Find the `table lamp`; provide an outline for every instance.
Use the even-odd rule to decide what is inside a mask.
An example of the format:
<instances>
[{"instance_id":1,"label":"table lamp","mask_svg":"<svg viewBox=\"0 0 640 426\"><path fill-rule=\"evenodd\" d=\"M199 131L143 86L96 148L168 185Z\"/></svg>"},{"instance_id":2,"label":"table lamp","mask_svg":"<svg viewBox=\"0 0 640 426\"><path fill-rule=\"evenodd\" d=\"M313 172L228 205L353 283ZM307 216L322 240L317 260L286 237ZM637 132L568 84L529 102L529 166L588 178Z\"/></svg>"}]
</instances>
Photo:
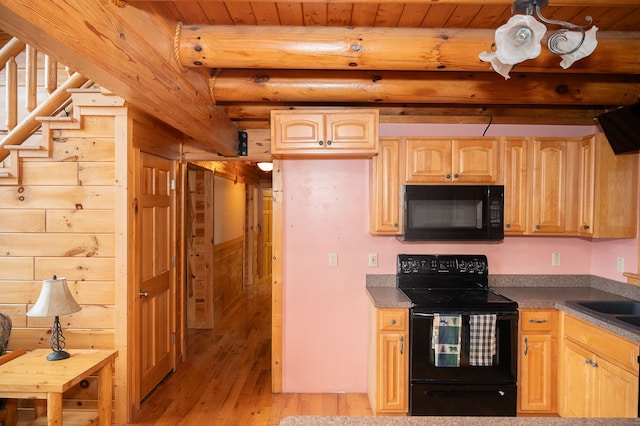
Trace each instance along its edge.
<instances>
[{"instance_id":1,"label":"table lamp","mask_svg":"<svg viewBox=\"0 0 640 426\"><path fill-rule=\"evenodd\" d=\"M38 317L55 317L54 324L51 333L49 345L53 352L47 356L47 360L54 361L69 358L70 354L64 350L65 346L65 340L62 333L62 329L60 325L59 316L71 314L80 311L81 307L77 303L71 294L65 278L57 278L54 274L52 279L47 279L43 280L42 290L35 304L29 312L27 312L27 316Z\"/></svg>"}]
</instances>

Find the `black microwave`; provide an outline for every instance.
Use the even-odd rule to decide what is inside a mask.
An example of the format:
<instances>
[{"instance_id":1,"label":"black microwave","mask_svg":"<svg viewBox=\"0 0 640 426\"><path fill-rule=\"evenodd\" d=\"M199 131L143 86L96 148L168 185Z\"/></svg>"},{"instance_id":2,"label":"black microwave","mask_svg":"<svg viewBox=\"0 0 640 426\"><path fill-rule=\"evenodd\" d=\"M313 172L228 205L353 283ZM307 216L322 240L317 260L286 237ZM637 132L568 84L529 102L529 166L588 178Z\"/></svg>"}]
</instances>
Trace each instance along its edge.
<instances>
[{"instance_id":1,"label":"black microwave","mask_svg":"<svg viewBox=\"0 0 640 426\"><path fill-rule=\"evenodd\" d=\"M404 241L499 241L504 239L503 223L504 219L504 186L500 185L404 185L404 235L398 237Z\"/></svg>"}]
</instances>

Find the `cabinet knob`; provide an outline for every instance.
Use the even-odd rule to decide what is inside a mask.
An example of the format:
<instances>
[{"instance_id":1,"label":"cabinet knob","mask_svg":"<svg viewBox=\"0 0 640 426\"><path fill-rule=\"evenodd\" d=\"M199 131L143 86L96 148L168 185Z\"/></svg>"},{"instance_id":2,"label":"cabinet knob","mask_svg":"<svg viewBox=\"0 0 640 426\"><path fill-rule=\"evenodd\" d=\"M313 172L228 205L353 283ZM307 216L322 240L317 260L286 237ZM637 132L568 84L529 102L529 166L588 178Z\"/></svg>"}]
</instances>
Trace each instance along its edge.
<instances>
[{"instance_id":1,"label":"cabinet knob","mask_svg":"<svg viewBox=\"0 0 640 426\"><path fill-rule=\"evenodd\" d=\"M510 228L510 224L506 224L505 226L508 230Z\"/></svg>"},{"instance_id":2,"label":"cabinet knob","mask_svg":"<svg viewBox=\"0 0 640 426\"><path fill-rule=\"evenodd\" d=\"M449 174L447 174L446 177L446 179L451 179L451 175Z\"/></svg>"},{"instance_id":3,"label":"cabinet knob","mask_svg":"<svg viewBox=\"0 0 640 426\"><path fill-rule=\"evenodd\" d=\"M392 325L394 325L398 322L394 319L392 319L391 322Z\"/></svg>"},{"instance_id":4,"label":"cabinet knob","mask_svg":"<svg viewBox=\"0 0 640 426\"><path fill-rule=\"evenodd\" d=\"M319 141L318 143L321 147L323 145L323 141Z\"/></svg>"},{"instance_id":5,"label":"cabinet knob","mask_svg":"<svg viewBox=\"0 0 640 426\"><path fill-rule=\"evenodd\" d=\"M586 365L587 364L592 364L592 363L591 359L587 358L585 360Z\"/></svg>"},{"instance_id":6,"label":"cabinet knob","mask_svg":"<svg viewBox=\"0 0 640 426\"><path fill-rule=\"evenodd\" d=\"M456 180L459 176L459 175L457 172L455 175L454 173L454 177Z\"/></svg>"},{"instance_id":7,"label":"cabinet knob","mask_svg":"<svg viewBox=\"0 0 640 426\"><path fill-rule=\"evenodd\" d=\"M589 228L589 225L583 225L583 229L586 230L590 229Z\"/></svg>"},{"instance_id":8,"label":"cabinet knob","mask_svg":"<svg viewBox=\"0 0 640 426\"><path fill-rule=\"evenodd\" d=\"M538 231L541 227L540 225L536 225L535 227Z\"/></svg>"},{"instance_id":9,"label":"cabinet knob","mask_svg":"<svg viewBox=\"0 0 640 426\"><path fill-rule=\"evenodd\" d=\"M327 143L327 144L329 147L332 143L332 141L328 140Z\"/></svg>"}]
</instances>

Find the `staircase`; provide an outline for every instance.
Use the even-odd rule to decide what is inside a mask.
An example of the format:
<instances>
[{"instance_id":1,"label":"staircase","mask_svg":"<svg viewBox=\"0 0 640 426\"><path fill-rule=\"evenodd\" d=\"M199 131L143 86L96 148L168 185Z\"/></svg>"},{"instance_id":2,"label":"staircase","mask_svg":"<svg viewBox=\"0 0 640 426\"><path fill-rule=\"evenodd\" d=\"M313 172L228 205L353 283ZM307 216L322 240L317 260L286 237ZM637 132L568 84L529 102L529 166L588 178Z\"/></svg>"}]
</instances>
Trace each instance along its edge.
<instances>
[{"instance_id":1,"label":"staircase","mask_svg":"<svg viewBox=\"0 0 640 426\"><path fill-rule=\"evenodd\" d=\"M5 101L0 108L0 185L20 185L20 167L22 158L31 157L49 157L52 140L50 133L51 128L67 128L79 125L77 109L71 98L73 90L95 92L101 89L95 87L91 81L77 73L72 72L45 54L36 50L20 40L13 38L0 48L0 86L4 86Z\"/></svg>"}]
</instances>

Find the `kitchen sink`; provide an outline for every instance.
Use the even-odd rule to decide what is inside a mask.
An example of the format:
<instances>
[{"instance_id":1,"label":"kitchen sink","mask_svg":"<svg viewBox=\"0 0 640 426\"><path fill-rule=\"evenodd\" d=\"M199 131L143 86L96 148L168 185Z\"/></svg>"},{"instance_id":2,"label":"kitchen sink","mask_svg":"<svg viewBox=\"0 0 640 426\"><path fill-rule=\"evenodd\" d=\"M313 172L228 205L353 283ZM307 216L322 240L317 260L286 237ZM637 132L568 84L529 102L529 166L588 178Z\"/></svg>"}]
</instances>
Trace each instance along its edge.
<instances>
[{"instance_id":1,"label":"kitchen sink","mask_svg":"<svg viewBox=\"0 0 640 426\"><path fill-rule=\"evenodd\" d=\"M565 301L566 305L604 321L640 334L640 301L624 300L618 301Z\"/></svg>"},{"instance_id":2,"label":"kitchen sink","mask_svg":"<svg viewBox=\"0 0 640 426\"><path fill-rule=\"evenodd\" d=\"M616 319L623 322L634 326L639 328L640 330L640 315L636 316L616 316Z\"/></svg>"},{"instance_id":3,"label":"kitchen sink","mask_svg":"<svg viewBox=\"0 0 640 426\"><path fill-rule=\"evenodd\" d=\"M640 302L634 301L578 301L577 304L591 310L606 314L625 315L640 315Z\"/></svg>"}]
</instances>

